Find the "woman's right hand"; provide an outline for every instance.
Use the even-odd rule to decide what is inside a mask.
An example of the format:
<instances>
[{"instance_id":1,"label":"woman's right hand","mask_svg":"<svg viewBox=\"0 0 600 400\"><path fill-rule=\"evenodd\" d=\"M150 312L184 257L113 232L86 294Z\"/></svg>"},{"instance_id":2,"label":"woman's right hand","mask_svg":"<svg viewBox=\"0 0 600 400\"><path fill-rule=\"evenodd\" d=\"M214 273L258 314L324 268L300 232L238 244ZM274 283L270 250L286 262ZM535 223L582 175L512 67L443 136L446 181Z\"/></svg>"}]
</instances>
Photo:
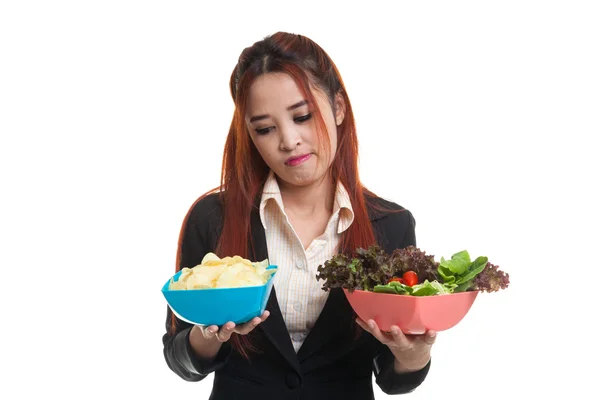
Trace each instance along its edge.
<instances>
[{"instance_id":1,"label":"woman's right hand","mask_svg":"<svg viewBox=\"0 0 600 400\"><path fill-rule=\"evenodd\" d=\"M256 317L250 321L241 325L237 325L230 321L225 324L220 328L216 325L206 326L202 326L194 325L189 336L189 342L196 355L202 359L212 361L216 356L223 343L228 341L233 333L244 335L248 334L257 326L266 320L269 315L269 311L265 311L260 318Z\"/></svg>"},{"instance_id":2,"label":"woman's right hand","mask_svg":"<svg viewBox=\"0 0 600 400\"><path fill-rule=\"evenodd\" d=\"M237 325L230 321L220 327L213 325L201 328L202 335L206 339L215 339L222 343L227 342L233 333L236 333L242 335L246 335L267 319L270 313L265 310L261 317L255 317L250 321L241 325Z\"/></svg>"}]
</instances>

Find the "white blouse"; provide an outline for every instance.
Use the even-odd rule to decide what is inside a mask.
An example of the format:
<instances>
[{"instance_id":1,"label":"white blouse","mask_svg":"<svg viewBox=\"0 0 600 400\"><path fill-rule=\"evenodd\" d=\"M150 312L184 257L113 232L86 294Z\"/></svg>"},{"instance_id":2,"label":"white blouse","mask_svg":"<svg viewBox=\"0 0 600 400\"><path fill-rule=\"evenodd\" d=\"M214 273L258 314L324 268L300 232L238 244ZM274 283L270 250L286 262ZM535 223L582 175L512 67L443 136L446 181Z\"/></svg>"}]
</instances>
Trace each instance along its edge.
<instances>
[{"instance_id":1,"label":"white blouse","mask_svg":"<svg viewBox=\"0 0 600 400\"><path fill-rule=\"evenodd\" d=\"M274 279L274 285L279 305L294 347L298 351L322 311L329 293L322 289L323 281L316 279L317 267L336 254L340 243L341 235L353 222L354 216L347 191L341 183L337 184L332 215L323 234L313 240L305 251L303 244L291 225L285 212L280 190L274 174L271 170L263 190L260 207L260 215L266 236L269 263L279 267Z\"/></svg>"}]
</instances>

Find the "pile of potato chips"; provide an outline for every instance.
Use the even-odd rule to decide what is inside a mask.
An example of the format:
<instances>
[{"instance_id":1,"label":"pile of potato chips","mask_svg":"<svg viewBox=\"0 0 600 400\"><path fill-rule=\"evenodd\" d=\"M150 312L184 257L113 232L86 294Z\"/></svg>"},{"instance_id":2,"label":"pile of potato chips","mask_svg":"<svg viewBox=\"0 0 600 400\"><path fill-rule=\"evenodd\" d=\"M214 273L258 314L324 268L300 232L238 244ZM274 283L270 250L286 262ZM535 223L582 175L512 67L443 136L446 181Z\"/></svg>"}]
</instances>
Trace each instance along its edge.
<instances>
[{"instance_id":1,"label":"pile of potato chips","mask_svg":"<svg viewBox=\"0 0 600 400\"><path fill-rule=\"evenodd\" d=\"M172 277L169 286L169 290L185 290L215 288L230 288L250 286L259 286L265 284L273 273L276 271L276 268L266 270L269 265L267 260L260 262L253 262L239 256L220 258L213 253L207 253L200 264L192 268L183 267L179 279L175 282Z\"/></svg>"}]
</instances>

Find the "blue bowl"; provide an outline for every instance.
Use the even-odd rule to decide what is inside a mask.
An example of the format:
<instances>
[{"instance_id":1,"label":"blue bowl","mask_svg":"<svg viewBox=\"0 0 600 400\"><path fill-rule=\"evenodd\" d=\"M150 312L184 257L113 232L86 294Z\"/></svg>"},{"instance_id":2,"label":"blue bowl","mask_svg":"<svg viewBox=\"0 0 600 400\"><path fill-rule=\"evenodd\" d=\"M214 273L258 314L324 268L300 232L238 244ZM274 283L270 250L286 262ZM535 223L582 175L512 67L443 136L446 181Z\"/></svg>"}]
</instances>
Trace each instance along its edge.
<instances>
[{"instance_id":1,"label":"blue bowl","mask_svg":"<svg viewBox=\"0 0 600 400\"><path fill-rule=\"evenodd\" d=\"M188 290L168 290L170 279L163 285L162 292L172 312L180 319L191 324L207 326L212 325L221 326L230 321L236 324L243 324L264 313L272 288L275 271L264 285L233 288L215 288ZM174 281L178 281L182 271L178 271L173 277ZM278 268L271 264L267 269Z\"/></svg>"}]
</instances>

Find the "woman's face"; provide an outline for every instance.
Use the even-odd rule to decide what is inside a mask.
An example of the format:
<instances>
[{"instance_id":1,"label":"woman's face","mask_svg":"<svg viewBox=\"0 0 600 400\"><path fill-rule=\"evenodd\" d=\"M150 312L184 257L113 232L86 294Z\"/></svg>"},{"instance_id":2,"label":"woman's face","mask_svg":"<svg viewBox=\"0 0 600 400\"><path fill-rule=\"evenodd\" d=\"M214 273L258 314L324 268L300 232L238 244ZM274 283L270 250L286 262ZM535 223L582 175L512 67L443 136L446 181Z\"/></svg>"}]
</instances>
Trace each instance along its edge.
<instances>
[{"instance_id":1,"label":"woman's face","mask_svg":"<svg viewBox=\"0 0 600 400\"><path fill-rule=\"evenodd\" d=\"M344 120L343 105L335 107L339 110L335 116L326 95L317 89L312 92L317 101L317 106L324 118L330 143L330 151L323 150L319 144L316 124L312 111L315 105L309 105L292 78L285 73L268 73L262 75L255 80L250 88L247 106L246 123L252 140L265 162L274 172L284 184L296 186L307 186L325 176L334 158L337 145L337 126Z\"/></svg>"}]
</instances>

